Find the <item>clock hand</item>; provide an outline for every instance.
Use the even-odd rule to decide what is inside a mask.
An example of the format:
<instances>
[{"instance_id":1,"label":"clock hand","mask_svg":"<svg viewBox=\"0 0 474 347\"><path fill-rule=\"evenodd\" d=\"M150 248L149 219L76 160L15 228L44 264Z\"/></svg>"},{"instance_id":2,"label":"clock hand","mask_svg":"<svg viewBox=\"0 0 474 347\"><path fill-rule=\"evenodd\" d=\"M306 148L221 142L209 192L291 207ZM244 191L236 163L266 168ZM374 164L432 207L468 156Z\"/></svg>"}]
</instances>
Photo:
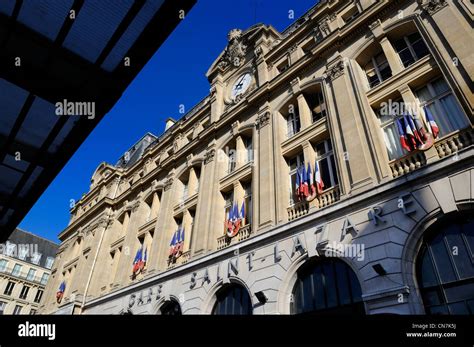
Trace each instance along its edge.
<instances>
[{"instance_id":1,"label":"clock hand","mask_svg":"<svg viewBox=\"0 0 474 347\"><path fill-rule=\"evenodd\" d=\"M245 76L246 75L242 76L238 83L235 85L235 89L241 89L243 85L243 81L245 77Z\"/></svg>"}]
</instances>

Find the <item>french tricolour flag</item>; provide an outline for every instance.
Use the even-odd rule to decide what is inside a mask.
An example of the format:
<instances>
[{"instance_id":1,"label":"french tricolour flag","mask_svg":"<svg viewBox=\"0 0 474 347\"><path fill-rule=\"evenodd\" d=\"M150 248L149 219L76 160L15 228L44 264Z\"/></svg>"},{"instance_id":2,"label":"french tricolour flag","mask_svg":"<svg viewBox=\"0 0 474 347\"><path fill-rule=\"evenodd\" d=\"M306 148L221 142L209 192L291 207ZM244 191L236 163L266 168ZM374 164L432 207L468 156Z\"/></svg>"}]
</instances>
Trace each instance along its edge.
<instances>
[{"instance_id":1,"label":"french tricolour flag","mask_svg":"<svg viewBox=\"0 0 474 347\"><path fill-rule=\"evenodd\" d=\"M320 195L322 192L324 187L324 183L322 179L318 161L316 161L315 164L315 179L317 191Z\"/></svg>"},{"instance_id":2,"label":"french tricolour flag","mask_svg":"<svg viewBox=\"0 0 474 347\"><path fill-rule=\"evenodd\" d=\"M428 107L425 106L424 109L425 114L427 123L430 125L431 131L433 135L433 138L437 138L437 137L439 133L439 128L432 115L431 112Z\"/></svg>"},{"instance_id":3,"label":"french tricolour flag","mask_svg":"<svg viewBox=\"0 0 474 347\"><path fill-rule=\"evenodd\" d=\"M417 148L416 138L414 133L411 127L407 116L403 116L403 122L405 126L405 132L410 148L415 149Z\"/></svg>"},{"instance_id":4,"label":"french tricolour flag","mask_svg":"<svg viewBox=\"0 0 474 347\"><path fill-rule=\"evenodd\" d=\"M299 192L300 184L300 180L299 169L297 169L296 174L295 189L295 193L298 198L299 198L300 194Z\"/></svg>"},{"instance_id":5,"label":"french tricolour flag","mask_svg":"<svg viewBox=\"0 0 474 347\"><path fill-rule=\"evenodd\" d=\"M309 187L308 180L309 182L308 176L308 172L303 164L302 170L303 172L303 191L304 197L307 197L309 194Z\"/></svg>"},{"instance_id":6,"label":"french tricolour flag","mask_svg":"<svg viewBox=\"0 0 474 347\"><path fill-rule=\"evenodd\" d=\"M310 163L308 163L307 173L309 181L309 183L308 181L310 191L310 195L313 195L315 193L314 176L313 176Z\"/></svg>"},{"instance_id":7,"label":"french tricolour flag","mask_svg":"<svg viewBox=\"0 0 474 347\"><path fill-rule=\"evenodd\" d=\"M404 129L405 129L404 125L402 125L402 120L403 119L400 118L396 119L397 128L400 136L400 143L403 148L408 151L411 151L411 149L409 145L408 146L407 136Z\"/></svg>"}]
</instances>

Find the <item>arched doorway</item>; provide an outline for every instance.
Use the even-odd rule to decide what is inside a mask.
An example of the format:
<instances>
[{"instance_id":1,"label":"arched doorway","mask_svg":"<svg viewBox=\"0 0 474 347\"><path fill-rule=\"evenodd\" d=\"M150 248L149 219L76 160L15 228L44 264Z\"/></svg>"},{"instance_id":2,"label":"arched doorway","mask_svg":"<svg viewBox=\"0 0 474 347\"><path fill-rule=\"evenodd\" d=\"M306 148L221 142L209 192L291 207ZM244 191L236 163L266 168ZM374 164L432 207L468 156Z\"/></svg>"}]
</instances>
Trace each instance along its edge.
<instances>
[{"instance_id":1,"label":"arched doorway","mask_svg":"<svg viewBox=\"0 0 474 347\"><path fill-rule=\"evenodd\" d=\"M248 292L243 286L236 284L231 284L225 286L219 290L216 294L216 302L214 305L212 312L213 315L251 315L253 311L252 306L251 300L250 296Z\"/></svg>"},{"instance_id":2,"label":"arched doorway","mask_svg":"<svg viewBox=\"0 0 474 347\"><path fill-rule=\"evenodd\" d=\"M456 216L448 218L430 227L426 234L426 238L417 257L416 268L417 279L425 310L427 314L474 314L474 218L464 215L456 214Z\"/></svg>"},{"instance_id":3,"label":"arched doorway","mask_svg":"<svg viewBox=\"0 0 474 347\"><path fill-rule=\"evenodd\" d=\"M175 300L172 300L165 302L160 309L161 315L182 315L181 309L179 303Z\"/></svg>"},{"instance_id":4,"label":"arched doorway","mask_svg":"<svg viewBox=\"0 0 474 347\"><path fill-rule=\"evenodd\" d=\"M361 288L357 278L353 271L346 263L339 259L335 258L327 258L323 259L317 258L309 261L300 268L297 273L297 279L292 293L291 314L365 314L364 304L361 297Z\"/></svg>"}]
</instances>

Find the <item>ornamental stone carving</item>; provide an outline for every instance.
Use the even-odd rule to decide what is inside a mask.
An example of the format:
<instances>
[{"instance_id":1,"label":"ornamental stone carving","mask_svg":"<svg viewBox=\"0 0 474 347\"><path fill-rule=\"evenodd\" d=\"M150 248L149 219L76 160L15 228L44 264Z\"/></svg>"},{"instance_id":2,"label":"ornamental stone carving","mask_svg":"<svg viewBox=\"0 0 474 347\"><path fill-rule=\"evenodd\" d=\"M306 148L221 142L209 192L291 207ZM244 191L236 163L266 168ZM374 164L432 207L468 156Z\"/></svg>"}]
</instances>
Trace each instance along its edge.
<instances>
[{"instance_id":1,"label":"ornamental stone carving","mask_svg":"<svg viewBox=\"0 0 474 347\"><path fill-rule=\"evenodd\" d=\"M206 153L205 152L204 163L207 164L213 161L215 156L215 149L208 149Z\"/></svg>"},{"instance_id":2,"label":"ornamental stone carving","mask_svg":"<svg viewBox=\"0 0 474 347\"><path fill-rule=\"evenodd\" d=\"M331 81L339 77L344 74L344 61L341 60L332 66L327 68L326 74L327 76Z\"/></svg>"},{"instance_id":3,"label":"ornamental stone carving","mask_svg":"<svg viewBox=\"0 0 474 347\"><path fill-rule=\"evenodd\" d=\"M421 0L420 2L423 9L430 15L432 15L447 5L447 4L446 0Z\"/></svg>"},{"instance_id":4,"label":"ornamental stone carving","mask_svg":"<svg viewBox=\"0 0 474 347\"><path fill-rule=\"evenodd\" d=\"M171 188L173 183L173 179L172 177L168 177L164 184L164 190L167 191Z\"/></svg>"},{"instance_id":5,"label":"ornamental stone carving","mask_svg":"<svg viewBox=\"0 0 474 347\"><path fill-rule=\"evenodd\" d=\"M258 116L256 121L256 125L259 130L270 123L270 113L271 112L267 111Z\"/></svg>"},{"instance_id":6,"label":"ornamental stone carving","mask_svg":"<svg viewBox=\"0 0 474 347\"><path fill-rule=\"evenodd\" d=\"M242 31L239 29L232 29L228 35L228 44L223 55L219 61L218 66L222 69L224 69L231 65L235 67L239 67L243 64L245 56L247 52L247 47L242 36Z\"/></svg>"}]
</instances>

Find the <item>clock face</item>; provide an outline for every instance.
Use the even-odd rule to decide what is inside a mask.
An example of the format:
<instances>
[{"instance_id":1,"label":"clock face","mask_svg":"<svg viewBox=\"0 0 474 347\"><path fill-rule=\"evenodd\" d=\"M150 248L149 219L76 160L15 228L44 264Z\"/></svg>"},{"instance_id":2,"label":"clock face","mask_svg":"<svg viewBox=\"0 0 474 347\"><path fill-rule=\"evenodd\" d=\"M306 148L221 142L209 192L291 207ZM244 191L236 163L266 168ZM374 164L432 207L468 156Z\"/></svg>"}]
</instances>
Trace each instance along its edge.
<instances>
[{"instance_id":1,"label":"clock face","mask_svg":"<svg viewBox=\"0 0 474 347\"><path fill-rule=\"evenodd\" d=\"M246 73L237 78L237 79L234 83L234 84L231 91L231 98L234 99L239 95L244 93L247 90L251 83L252 79L252 77L250 73Z\"/></svg>"}]
</instances>

